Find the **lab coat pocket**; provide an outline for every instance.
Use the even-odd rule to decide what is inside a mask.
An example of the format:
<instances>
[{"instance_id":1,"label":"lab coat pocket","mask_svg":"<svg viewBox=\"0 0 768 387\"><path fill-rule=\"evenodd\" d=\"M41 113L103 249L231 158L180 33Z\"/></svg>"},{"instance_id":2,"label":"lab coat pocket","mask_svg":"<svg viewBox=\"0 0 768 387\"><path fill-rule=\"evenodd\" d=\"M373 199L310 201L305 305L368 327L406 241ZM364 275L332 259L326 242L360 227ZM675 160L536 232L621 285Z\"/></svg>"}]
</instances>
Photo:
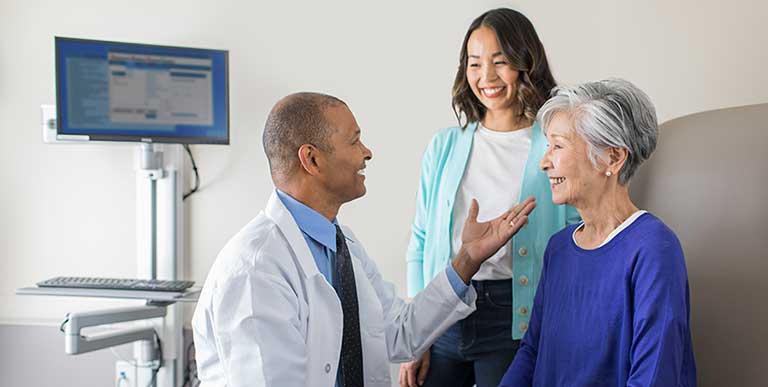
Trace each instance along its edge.
<instances>
[{"instance_id":1,"label":"lab coat pocket","mask_svg":"<svg viewBox=\"0 0 768 387\"><path fill-rule=\"evenodd\" d=\"M389 386L390 378L388 365L390 364L384 335L383 324L373 325L365 328L362 333L364 352L364 363L366 386L373 385L373 386L384 385Z\"/></svg>"},{"instance_id":2,"label":"lab coat pocket","mask_svg":"<svg viewBox=\"0 0 768 387\"><path fill-rule=\"evenodd\" d=\"M365 330L367 334L373 338L382 338L384 335L384 325L382 320L378 322L371 322L365 326L364 330Z\"/></svg>"},{"instance_id":3,"label":"lab coat pocket","mask_svg":"<svg viewBox=\"0 0 768 387\"><path fill-rule=\"evenodd\" d=\"M384 335L384 318L382 305L374 289L365 272L360 268L360 264L355 266L356 285L359 309L359 319L362 330L366 332L373 337L380 337Z\"/></svg>"}]
</instances>

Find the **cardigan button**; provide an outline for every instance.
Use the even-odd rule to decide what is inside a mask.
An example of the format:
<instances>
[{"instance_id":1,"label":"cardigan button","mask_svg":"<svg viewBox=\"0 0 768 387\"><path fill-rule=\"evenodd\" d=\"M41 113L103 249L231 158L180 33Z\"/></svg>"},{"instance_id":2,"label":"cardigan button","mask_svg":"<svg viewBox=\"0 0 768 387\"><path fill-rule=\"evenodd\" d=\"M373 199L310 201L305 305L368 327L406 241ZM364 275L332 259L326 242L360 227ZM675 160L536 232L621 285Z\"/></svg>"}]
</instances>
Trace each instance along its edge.
<instances>
[{"instance_id":1,"label":"cardigan button","mask_svg":"<svg viewBox=\"0 0 768 387\"><path fill-rule=\"evenodd\" d=\"M521 323L519 326L520 331L522 332L526 332L528 328L528 324L526 323Z\"/></svg>"},{"instance_id":2,"label":"cardigan button","mask_svg":"<svg viewBox=\"0 0 768 387\"><path fill-rule=\"evenodd\" d=\"M523 256L527 256L528 252L527 248L523 247L522 246L519 250L519 255L525 257Z\"/></svg>"},{"instance_id":3,"label":"cardigan button","mask_svg":"<svg viewBox=\"0 0 768 387\"><path fill-rule=\"evenodd\" d=\"M521 277L520 275L518 282L519 280L520 285L525 286L527 286L529 282L529 280L527 276L523 275Z\"/></svg>"},{"instance_id":4,"label":"cardigan button","mask_svg":"<svg viewBox=\"0 0 768 387\"><path fill-rule=\"evenodd\" d=\"M522 307L520 307L519 310L520 315L525 316L528 314L528 308L524 306Z\"/></svg>"}]
</instances>

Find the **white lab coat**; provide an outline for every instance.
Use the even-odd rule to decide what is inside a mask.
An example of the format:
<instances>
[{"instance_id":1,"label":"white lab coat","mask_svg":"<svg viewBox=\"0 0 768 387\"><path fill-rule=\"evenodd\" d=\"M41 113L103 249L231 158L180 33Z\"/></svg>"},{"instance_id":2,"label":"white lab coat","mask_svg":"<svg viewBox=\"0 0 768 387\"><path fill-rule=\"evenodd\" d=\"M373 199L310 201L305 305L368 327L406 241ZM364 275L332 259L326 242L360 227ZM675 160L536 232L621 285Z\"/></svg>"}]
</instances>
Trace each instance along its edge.
<instances>
[{"instance_id":1,"label":"white lab coat","mask_svg":"<svg viewBox=\"0 0 768 387\"><path fill-rule=\"evenodd\" d=\"M192 320L198 372L203 387L225 386L318 387L333 387L337 373L342 337L342 309L337 294L317 268L308 246L292 216L274 192L265 209L228 242L218 256L209 273ZM457 297L444 273L440 274L409 304L398 298L393 285L383 280L375 264L349 229L341 226L347 238L355 274L358 299L365 383L366 387L391 386L389 363L408 361L419 355L450 326L475 310L476 293L471 286L467 292L466 303Z\"/></svg>"}]
</instances>

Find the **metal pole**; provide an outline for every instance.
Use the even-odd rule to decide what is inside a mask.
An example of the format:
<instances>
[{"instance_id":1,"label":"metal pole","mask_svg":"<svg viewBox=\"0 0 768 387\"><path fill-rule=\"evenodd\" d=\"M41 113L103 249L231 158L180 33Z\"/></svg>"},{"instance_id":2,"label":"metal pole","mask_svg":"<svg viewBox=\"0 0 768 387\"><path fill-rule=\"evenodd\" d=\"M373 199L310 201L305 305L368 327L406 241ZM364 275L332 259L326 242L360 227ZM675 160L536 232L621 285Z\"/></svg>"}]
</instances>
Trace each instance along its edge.
<instances>
[{"instance_id":1,"label":"metal pole","mask_svg":"<svg viewBox=\"0 0 768 387\"><path fill-rule=\"evenodd\" d=\"M163 152L159 145L148 143L142 143L141 148L140 169L143 177L149 179L149 226L148 251L149 265L148 269L150 279L158 279L158 181L166 177L168 172L164 170ZM153 358L155 354L152 343L148 341L142 341L134 344L134 355L138 360L142 362ZM140 384L153 386L160 385L166 386L167 384L156 375L152 377L152 373L147 373L136 379ZM163 369L156 371L159 372Z\"/></svg>"},{"instance_id":2,"label":"metal pole","mask_svg":"<svg viewBox=\"0 0 768 387\"><path fill-rule=\"evenodd\" d=\"M157 180L164 178L166 174L163 163L163 152L151 143L143 143L141 146L141 163L140 167L145 177L149 179L150 187L149 197L150 201L149 243L149 258L150 262L149 271L149 275L151 279L157 279L157 210Z\"/></svg>"},{"instance_id":3,"label":"metal pole","mask_svg":"<svg viewBox=\"0 0 768 387\"><path fill-rule=\"evenodd\" d=\"M150 252L149 256L150 260L150 279L157 279L157 179L150 179Z\"/></svg>"}]
</instances>

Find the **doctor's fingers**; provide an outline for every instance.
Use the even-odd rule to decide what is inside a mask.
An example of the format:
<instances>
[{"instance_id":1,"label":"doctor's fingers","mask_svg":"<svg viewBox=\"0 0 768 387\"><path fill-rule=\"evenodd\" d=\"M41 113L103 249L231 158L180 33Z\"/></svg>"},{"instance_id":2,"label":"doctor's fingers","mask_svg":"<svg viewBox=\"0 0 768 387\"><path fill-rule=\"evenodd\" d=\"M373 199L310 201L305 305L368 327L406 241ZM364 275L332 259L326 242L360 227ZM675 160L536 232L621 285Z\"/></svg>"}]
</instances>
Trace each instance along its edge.
<instances>
[{"instance_id":1,"label":"doctor's fingers","mask_svg":"<svg viewBox=\"0 0 768 387\"><path fill-rule=\"evenodd\" d=\"M528 223L528 216L524 215L521 215L510 221L510 222L507 226L506 232L508 233L506 237L510 238L516 234L520 229Z\"/></svg>"},{"instance_id":2,"label":"doctor's fingers","mask_svg":"<svg viewBox=\"0 0 768 387\"><path fill-rule=\"evenodd\" d=\"M401 387L419 387L420 384L417 381L417 376L421 367L421 362L417 361L408 364L403 373L403 380L401 383Z\"/></svg>"},{"instance_id":3,"label":"doctor's fingers","mask_svg":"<svg viewBox=\"0 0 768 387\"><path fill-rule=\"evenodd\" d=\"M411 367L412 363L410 361L409 363L405 363L400 365L399 375L398 379L399 385L401 387L410 387L409 381L409 374L411 374L414 372L410 372Z\"/></svg>"},{"instance_id":4,"label":"doctor's fingers","mask_svg":"<svg viewBox=\"0 0 768 387\"><path fill-rule=\"evenodd\" d=\"M418 386L416 382L416 375L418 371L418 370L417 366L413 365L415 366L410 368L409 369L407 373L407 378L406 382L408 387L418 387Z\"/></svg>"},{"instance_id":5,"label":"doctor's fingers","mask_svg":"<svg viewBox=\"0 0 768 387\"><path fill-rule=\"evenodd\" d=\"M527 216L533 211L536 205L535 201L531 200L527 200L520 204L513 209L509 217L509 226L515 227L518 225L522 226L524 223L522 222L524 217L527 221Z\"/></svg>"},{"instance_id":6,"label":"doctor's fingers","mask_svg":"<svg viewBox=\"0 0 768 387\"><path fill-rule=\"evenodd\" d=\"M509 221L513 219L517 216L521 214L528 214L532 209L535 205L535 197L529 197L524 200L511 208L502 214L501 218L507 221ZM530 205L533 204L533 207Z\"/></svg>"},{"instance_id":7,"label":"doctor's fingers","mask_svg":"<svg viewBox=\"0 0 768 387\"><path fill-rule=\"evenodd\" d=\"M417 377L417 381L419 386L423 385L426 379L430 365L430 353L428 350L422 358L421 366L418 371Z\"/></svg>"}]
</instances>

